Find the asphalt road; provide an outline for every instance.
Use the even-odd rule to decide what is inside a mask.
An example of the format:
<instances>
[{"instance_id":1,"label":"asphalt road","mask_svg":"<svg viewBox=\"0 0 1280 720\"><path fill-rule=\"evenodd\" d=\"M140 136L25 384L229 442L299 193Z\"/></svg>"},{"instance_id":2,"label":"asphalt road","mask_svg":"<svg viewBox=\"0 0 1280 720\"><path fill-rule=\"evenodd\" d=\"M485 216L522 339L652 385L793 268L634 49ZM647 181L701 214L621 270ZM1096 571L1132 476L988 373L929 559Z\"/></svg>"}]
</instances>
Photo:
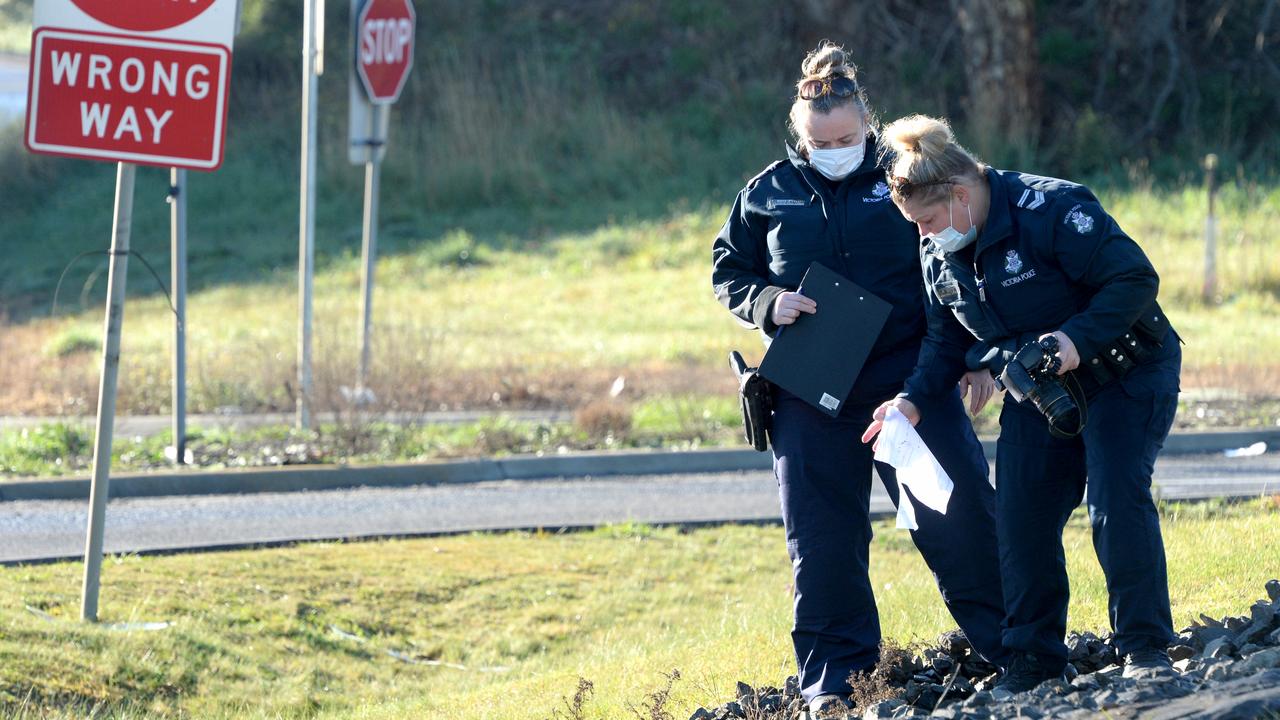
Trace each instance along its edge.
<instances>
[{"instance_id":1,"label":"asphalt road","mask_svg":"<svg viewBox=\"0 0 1280 720\"><path fill-rule=\"evenodd\" d=\"M482 530L576 527L614 522L681 523L776 520L779 512L774 476L768 471L485 482L399 488L368 488L315 492L113 499L108 508L105 544L107 553L120 553L237 546L309 540L449 533ZM83 551L88 505L85 501L0 501L0 563L80 557ZM1156 480L1161 496L1173 499L1280 494L1280 452L1255 457L1229 459L1221 455L1169 457L1158 462ZM872 496L872 511L888 513L893 509L878 482Z\"/></svg>"}]
</instances>

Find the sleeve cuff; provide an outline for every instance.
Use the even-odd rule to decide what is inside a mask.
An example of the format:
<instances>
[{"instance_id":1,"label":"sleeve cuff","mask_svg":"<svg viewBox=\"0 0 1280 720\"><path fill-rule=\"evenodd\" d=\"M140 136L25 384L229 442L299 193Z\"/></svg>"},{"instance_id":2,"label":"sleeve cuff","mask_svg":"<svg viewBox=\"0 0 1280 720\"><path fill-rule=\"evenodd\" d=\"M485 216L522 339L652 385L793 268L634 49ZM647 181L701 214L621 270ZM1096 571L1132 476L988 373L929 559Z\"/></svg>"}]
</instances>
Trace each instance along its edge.
<instances>
[{"instance_id":1,"label":"sleeve cuff","mask_svg":"<svg viewBox=\"0 0 1280 720\"><path fill-rule=\"evenodd\" d=\"M778 286L768 286L761 291L752 308L752 321L759 329L768 334L772 334L777 330L777 326L772 319L772 307L776 297L787 290Z\"/></svg>"},{"instance_id":2,"label":"sleeve cuff","mask_svg":"<svg viewBox=\"0 0 1280 720\"><path fill-rule=\"evenodd\" d=\"M1089 341L1073 322L1068 322L1059 328L1059 331L1063 333L1071 340L1077 351L1081 365L1095 356L1099 351L1099 346L1095 343Z\"/></svg>"}]
</instances>

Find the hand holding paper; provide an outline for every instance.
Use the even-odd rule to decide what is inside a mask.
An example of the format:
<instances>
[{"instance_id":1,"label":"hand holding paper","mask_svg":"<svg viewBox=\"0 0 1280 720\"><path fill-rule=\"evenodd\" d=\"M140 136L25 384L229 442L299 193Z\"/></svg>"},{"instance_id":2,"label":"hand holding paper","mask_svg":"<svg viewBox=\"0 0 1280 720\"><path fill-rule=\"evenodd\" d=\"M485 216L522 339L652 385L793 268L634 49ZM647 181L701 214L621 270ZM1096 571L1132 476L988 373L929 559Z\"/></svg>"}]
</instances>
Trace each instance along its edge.
<instances>
[{"instance_id":1,"label":"hand holding paper","mask_svg":"<svg viewBox=\"0 0 1280 720\"><path fill-rule=\"evenodd\" d=\"M914 404L903 398L895 398L881 404L873 413L873 421L864 433L861 439L863 443L869 442L881 432L888 409L895 408L903 414L913 427L920 422L920 413ZM879 441L877 440L872 450L878 449Z\"/></svg>"},{"instance_id":2,"label":"hand holding paper","mask_svg":"<svg viewBox=\"0 0 1280 720\"><path fill-rule=\"evenodd\" d=\"M914 508L905 490L910 487L912 496L933 510L945 514L954 485L946 471L942 468L906 416L894 405L886 408L878 430L880 435L875 450L875 459L895 467L899 491L897 528L918 529ZM864 441L873 433L870 427Z\"/></svg>"}]
</instances>

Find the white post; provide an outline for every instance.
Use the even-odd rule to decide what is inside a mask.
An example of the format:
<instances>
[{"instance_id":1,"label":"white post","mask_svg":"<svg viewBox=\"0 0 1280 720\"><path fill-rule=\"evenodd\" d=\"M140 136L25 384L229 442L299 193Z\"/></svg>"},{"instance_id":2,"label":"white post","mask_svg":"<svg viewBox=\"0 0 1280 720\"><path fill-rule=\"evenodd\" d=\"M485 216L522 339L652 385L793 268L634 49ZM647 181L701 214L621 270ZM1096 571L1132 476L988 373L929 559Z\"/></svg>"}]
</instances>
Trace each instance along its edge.
<instances>
[{"instance_id":1,"label":"white post","mask_svg":"<svg viewBox=\"0 0 1280 720\"><path fill-rule=\"evenodd\" d=\"M1215 173L1218 160L1216 154L1210 154L1205 157L1204 166L1206 174L1206 186L1208 198L1206 222L1205 227L1205 271L1202 295L1204 302L1210 304L1215 303L1218 295L1218 290L1216 274L1216 230L1215 197L1217 189Z\"/></svg>"},{"instance_id":2,"label":"white post","mask_svg":"<svg viewBox=\"0 0 1280 720\"><path fill-rule=\"evenodd\" d=\"M98 618L98 602L109 479L122 328L136 165L119 162L114 214L113 234L109 266L108 288L102 372L100 382L86 550L81 616L84 621L96 622Z\"/></svg>"},{"instance_id":3,"label":"white post","mask_svg":"<svg viewBox=\"0 0 1280 720\"><path fill-rule=\"evenodd\" d=\"M176 464L184 466L186 447L186 355L185 340L187 265L187 214L187 171L174 167L171 171L171 228L172 242L171 283L176 314L174 337L173 374L173 442Z\"/></svg>"},{"instance_id":4,"label":"white post","mask_svg":"<svg viewBox=\"0 0 1280 720\"><path fill-rule=\"evenodd\" d=\"M357 397L363 399L366 395L371 353L370 343L374 278L377 250L378 211L381 156L380 147L370 144L366 167L362 252L363 256L362 297L362 315L360 349L357 383ZM373 125L375 129L381 126L381 114L387 112L386 105L373 105Z\"/></svg>"},{"instance_id":5,"label":"white post","mask_svg":"<svg viewBox=\"0 0 1280 720\"><path fill-rule=\"evenodd\" d=\"M312 371L311 364L312 334L312 301L314 262L315 190L315 160L318 76L322 70L322 32L323 0L304 0L304 19L302 77L302 121L299 283L299 320L300 324L298 352L296 425L303 430L311 426Z\"/></svg>"}]
</instances>

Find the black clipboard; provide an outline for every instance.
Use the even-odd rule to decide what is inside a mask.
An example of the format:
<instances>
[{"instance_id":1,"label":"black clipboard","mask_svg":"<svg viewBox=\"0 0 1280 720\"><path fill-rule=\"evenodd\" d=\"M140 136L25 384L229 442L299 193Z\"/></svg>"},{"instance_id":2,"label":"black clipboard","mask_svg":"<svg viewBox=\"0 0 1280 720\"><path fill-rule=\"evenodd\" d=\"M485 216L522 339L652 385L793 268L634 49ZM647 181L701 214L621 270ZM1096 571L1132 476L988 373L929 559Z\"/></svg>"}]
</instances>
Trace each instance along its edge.
<instances>
[{"instance_id":1,"label":"black clipboard","mask_svg":"<svg viewBox=\"0 0 1280 720\"><path fill-rule=\"evenodd\" d=\"M892 305L816 261L809 267L797 291L815 301L818 310L813 314L802 313L795 323L781 327L765 354L758 371L766 379L806 401L833 418L838 415L891 311Z\"/></svg>"}]
</instances>

